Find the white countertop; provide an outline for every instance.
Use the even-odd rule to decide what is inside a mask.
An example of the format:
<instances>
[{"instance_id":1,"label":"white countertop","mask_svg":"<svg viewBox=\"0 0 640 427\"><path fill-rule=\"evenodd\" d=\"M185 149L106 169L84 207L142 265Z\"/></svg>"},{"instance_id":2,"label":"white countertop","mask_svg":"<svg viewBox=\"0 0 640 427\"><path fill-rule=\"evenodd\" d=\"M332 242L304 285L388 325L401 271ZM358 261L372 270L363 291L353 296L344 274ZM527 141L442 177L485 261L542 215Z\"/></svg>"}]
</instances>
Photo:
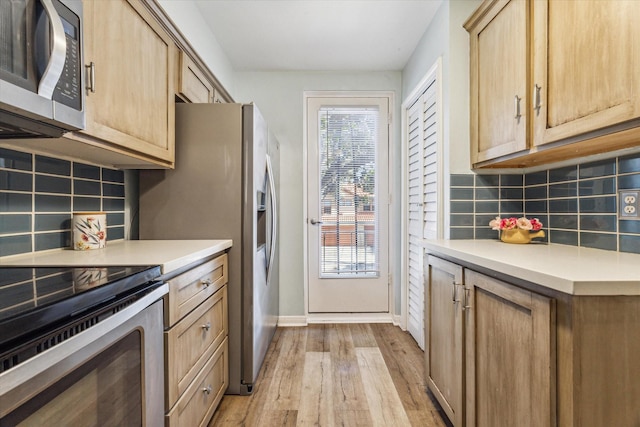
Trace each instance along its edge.
<instances>
[{"instance_id":1,"label":"white countertop","mask_svg":"<svg viewBox=\"0 0 640 427\"><path fill-rule=\"evenodd\" d=\"M106 248L82 251L64 249L9 256L0 258L0 266L24 266L28 267L65 266L75 267L96 266L123 266L146 265L160 265L163 275L231 247L233 241L226 239L223 240L131 240L108 242Z\"/></svg>"},{"instance_id":2,"label":"white countertop","mask_svg":"<svg viewBox=\"0 0 640 427\"><path fill-rule=\"evenodd\" d=\"M428 253L440 254L544 286L548 288L572 295L640 295L640 255L627 253L556 244L533 243L527 244L509 244L496 240L424 240L424 247Z\"/></svg>"}]
</instances>

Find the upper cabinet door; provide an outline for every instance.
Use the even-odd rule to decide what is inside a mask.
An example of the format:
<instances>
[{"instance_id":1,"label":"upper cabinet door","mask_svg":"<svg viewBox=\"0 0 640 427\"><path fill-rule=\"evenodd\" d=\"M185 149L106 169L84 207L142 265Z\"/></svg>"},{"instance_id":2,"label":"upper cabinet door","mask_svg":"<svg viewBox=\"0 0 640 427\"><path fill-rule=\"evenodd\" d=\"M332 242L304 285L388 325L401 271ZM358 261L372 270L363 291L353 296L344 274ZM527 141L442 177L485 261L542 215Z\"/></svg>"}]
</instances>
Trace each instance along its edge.
<instances>
[{"instance_id":1,"label":"upper cabinet door","mask_svg":"<svg viewBox=\"0 0 640 427\"><path fill-rule=\"evenodd\" d=\"M470 78L471 155L472 167L527 167L573 159L584 156L638 146L640 139L640 55L640 26L636 25L634 17L640 16L640 0L596 0L582 1L548 0L485 0L464 25L470 34Z\"/></svg>"},{"instance_id":2,"label":"upper cabinet door","mask_svg":"<svg viewBox=\"0 0 640 427\"><path fill-rule=\"evenodd\" d=\"M471 93L471 158L473 164L527 149L527 124L528 116L527 107L529 100L527 85L527 71L530 66L528 43L528 4L523 0L502 0L484 3L465 25L470 33Z\"/></svg>"},{"instance_id":3,"label":"upper cabinet door","mask_svg":"<svg viewBox=\"0 0 640 427\"><path fill-rule=\"evenodd\" d=\"M88 91L86 99L87 123L84 133L108 144L111 149L139 157L165 167L174 167L174 90L176 47L173 41L140 0L84 0L85 63L93 67L89 81L94 87Z\"/></svg>"},{"instance_id":4,"label":"upper cabinet door","mask_svg":"<svg viewBox=\"0 0 640 427\"><path fill-rule=\"evenodd\" d=\"M535 45L532 96L534 139L534 145L546 144L607 127L640 117L640 26L636 23L640 13L640 2L636 0L616 0L568 1L538 0L533 2Z\"/></svg>"},{"instance_id":5,"label":"upper cabinet door","mask_svg":"<svg viewBox=\"0 0 640 427\"><path fill-rule=\"evenodd\" d=\"M186 102L195 103L212 103L215 95L214 86L209 82L204 74L195 63L184 51L180 51L180 66L178 86L178 93Z\"/></svg>"}]
</instances>

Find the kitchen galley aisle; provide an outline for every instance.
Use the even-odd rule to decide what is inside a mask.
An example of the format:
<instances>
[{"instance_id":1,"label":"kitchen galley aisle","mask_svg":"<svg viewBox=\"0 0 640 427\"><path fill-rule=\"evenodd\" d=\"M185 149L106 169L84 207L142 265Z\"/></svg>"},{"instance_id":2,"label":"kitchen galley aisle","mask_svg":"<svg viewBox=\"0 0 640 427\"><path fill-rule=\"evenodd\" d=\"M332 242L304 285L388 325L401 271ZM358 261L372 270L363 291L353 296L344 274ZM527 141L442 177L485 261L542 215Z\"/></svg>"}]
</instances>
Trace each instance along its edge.
<instances>
[{"instance_id":1,"label":"kitchen galley aisle","mask_svg":"<svg viewBox=\"0 0 640 427\"><path fill-rule=\"evenodd\" d=\"M442 427L447 425L430 395L425 392L423 353L409 334L390 324L315 324L305 327L292 327L278 328L267 354L252 396L225 395L208 427L233 426L296 426L315 425L328 426L341 425Z\"/></svg>"}]
</instances>

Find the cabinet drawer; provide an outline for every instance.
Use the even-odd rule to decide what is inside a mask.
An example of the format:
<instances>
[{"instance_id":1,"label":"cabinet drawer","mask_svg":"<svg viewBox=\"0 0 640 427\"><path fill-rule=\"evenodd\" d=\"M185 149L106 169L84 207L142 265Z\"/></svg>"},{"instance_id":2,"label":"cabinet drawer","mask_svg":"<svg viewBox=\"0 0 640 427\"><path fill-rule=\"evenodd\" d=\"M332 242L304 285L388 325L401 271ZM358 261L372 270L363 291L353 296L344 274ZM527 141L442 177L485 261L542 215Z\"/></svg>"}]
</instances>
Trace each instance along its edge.
<instances>
[{"instance_id":1,"label":"cabinet drawer","mask_svg":"<svg viewBox=\"0 0 640 427\"><path fill-rule=\"evenodd\" d=\"M223 395L228 385L228 342L225 336L224 340L204 367L173 408L166 414L165 423L166 427L187 427L206 426Z\"/></svg>"},{"instance_id":2,"label":"cabinet drawer","mask_svg":"<svg viewBox=\"0 0 640 427\"><path fill-rule=\"evenodd\" d=\"M228 280L228 259L227 254L223 254L192 269L168 281L169 285L169 293L166 298L167 304L165 312L165 326L170 327L174 325L182 318L190 312L224 285Z\"/></svg>"},{"instance_id":3,"label":"cabinet drawer","mask_svg":"<svg viewBox=\"0 0 640 427\"><path fill-rule=\"evenodd\" d=\"M166 400L167 408L172 407L179 397L189 386L198 373L211 357L215 350L226 337L228 333L227 320L227 287L223 286L218 292L208 299L172 328L165 332L166 374L167 387Z\"/></svg>"}]
</instances>

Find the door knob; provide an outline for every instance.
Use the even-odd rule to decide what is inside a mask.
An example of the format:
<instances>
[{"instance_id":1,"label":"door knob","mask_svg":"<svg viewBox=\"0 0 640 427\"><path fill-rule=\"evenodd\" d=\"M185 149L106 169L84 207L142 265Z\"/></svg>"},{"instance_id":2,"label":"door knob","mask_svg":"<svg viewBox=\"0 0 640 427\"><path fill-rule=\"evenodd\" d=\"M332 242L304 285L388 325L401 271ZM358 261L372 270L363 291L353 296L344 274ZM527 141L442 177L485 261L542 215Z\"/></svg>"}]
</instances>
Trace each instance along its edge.
<instances>
[{"instance_id":1,"label":"door knob","mask_svg":"<svg viewBox=\"0 0 640 427\"><path fill-rule=\"evenodd\" d=\"M315 218L311 218L310 221L311 224L314 225L323 224L323 222L321 221L316 220Z\"/></svg>"}]
</instances>

